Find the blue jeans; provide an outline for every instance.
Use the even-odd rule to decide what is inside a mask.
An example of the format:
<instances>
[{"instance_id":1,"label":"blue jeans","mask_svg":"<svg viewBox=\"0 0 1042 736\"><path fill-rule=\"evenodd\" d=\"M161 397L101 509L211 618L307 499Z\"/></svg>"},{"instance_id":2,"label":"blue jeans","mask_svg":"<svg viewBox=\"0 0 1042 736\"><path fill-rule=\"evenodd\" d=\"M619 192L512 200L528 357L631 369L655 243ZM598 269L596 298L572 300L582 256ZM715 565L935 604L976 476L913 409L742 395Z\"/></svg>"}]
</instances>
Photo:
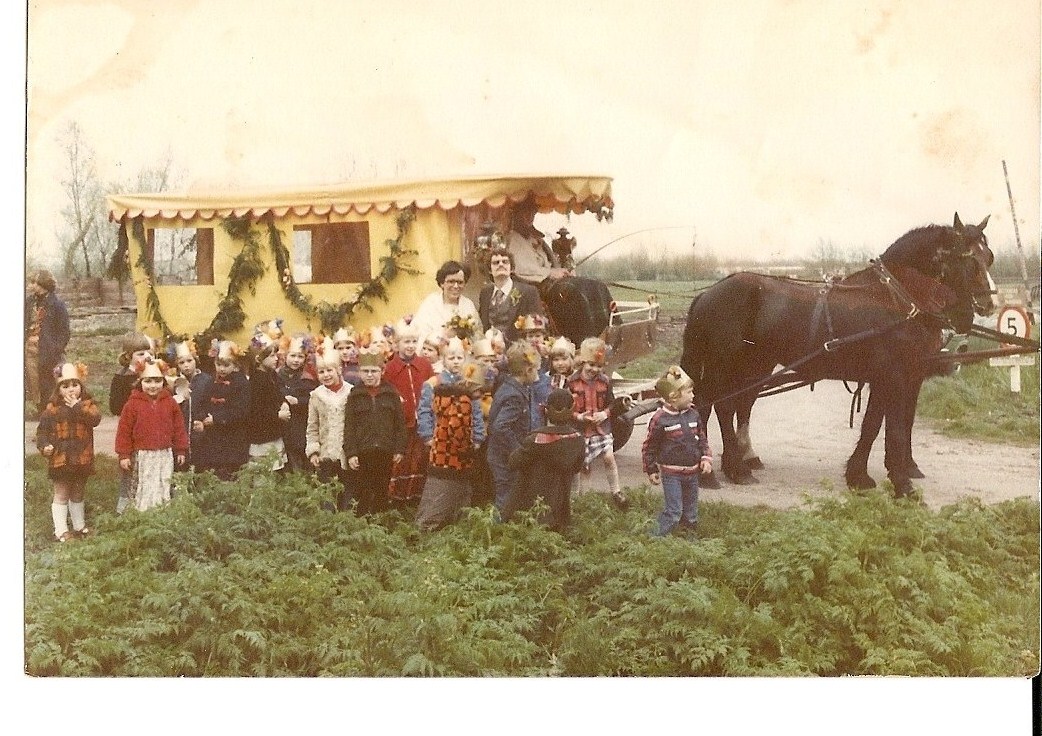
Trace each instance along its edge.
<instances>
[{"instance_id":1,"label":"blue jeans","mask_svg":"<svg viewBox=\"0 0 1042 736\"><path fill-rule=\"evenodd\" d=\"M697 524L698 516L697 504L698 500L698 474L685 475L662 473L661 480L665 502L665 506L658 518L658 536L667 536L682 520L685 525L693 526Z\"/></svg>"}]
</instances>

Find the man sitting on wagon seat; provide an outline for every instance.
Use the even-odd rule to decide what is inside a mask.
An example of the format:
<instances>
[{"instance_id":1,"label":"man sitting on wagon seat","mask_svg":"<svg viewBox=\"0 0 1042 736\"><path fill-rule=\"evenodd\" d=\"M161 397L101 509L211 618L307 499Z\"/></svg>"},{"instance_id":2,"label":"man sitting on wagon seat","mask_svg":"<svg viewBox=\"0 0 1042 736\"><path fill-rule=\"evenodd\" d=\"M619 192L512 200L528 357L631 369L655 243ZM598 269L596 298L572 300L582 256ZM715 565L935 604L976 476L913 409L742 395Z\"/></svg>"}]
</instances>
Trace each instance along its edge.
<instances>
[{"instance_id":1,"label":"man sitting on wagon seat","mask_svg":"<svg viewBox=\"0 0 1042 736\"><path fill-rule=\"evenodd\" d=\"M527 202L516 207L511 217L510 231L506 239L506 246L514 258L514 277L537 286L549 278L555 280L568 276L574 276L574 270L563 268L544 239L544 234L534 226L534 218L536 211L534 204Z\"/></svg>"}]
</instances>

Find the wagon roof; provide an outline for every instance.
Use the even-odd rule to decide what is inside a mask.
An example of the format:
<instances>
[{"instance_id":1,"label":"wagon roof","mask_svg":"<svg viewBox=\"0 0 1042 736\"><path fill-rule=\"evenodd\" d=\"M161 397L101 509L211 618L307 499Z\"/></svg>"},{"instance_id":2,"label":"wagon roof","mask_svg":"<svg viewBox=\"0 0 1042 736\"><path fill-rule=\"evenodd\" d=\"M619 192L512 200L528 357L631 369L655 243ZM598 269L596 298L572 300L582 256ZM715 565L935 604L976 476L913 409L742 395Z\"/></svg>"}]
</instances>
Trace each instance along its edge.
<instances>
[{"instance_id":1,"label":"wagon roof","mask_svg":"<svg viewBox=\"0 0 1042 736\"><path fill-rule=\"evenodd\" d=\"M141 216L175 220L204 219L251 216L257 218L270 213L281 217L291 212L297 216L356 213L365 214L373 210L382 213L412 205L419 209L439 208L445 210L459 206L472 207L483 203L492 207L500 207L508 201L519 202L533 194L540 212L579 213L613 207L610 177L583 175L533 175L476 176L447 179L357 182L298 189L221 191L209 192L114 194L107 197L110 220L115 221Z\"/></svg>"}]
</instances>

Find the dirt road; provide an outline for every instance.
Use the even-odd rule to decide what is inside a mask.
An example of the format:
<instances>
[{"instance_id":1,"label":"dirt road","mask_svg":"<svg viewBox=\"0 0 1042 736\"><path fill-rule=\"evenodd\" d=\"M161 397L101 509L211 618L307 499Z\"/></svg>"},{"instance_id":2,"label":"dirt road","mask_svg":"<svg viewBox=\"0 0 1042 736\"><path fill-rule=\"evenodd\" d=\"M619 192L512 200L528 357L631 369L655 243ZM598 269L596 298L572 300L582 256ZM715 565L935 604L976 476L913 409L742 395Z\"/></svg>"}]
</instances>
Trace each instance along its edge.
<instances>
[{"instance_id":1,"label":"dirt road","mask_svg":"<svg viewBox=\"0 0 1042 736\"><path fill-rule=\"evenodd\" d=\"M703 489L699 498L750 506L759 505L781 508L802 505L804 495L819 496L843 489L843 466L858 437L860 417L856 417L854 429L848 427L849 395L839 382L821 382L813 392L806 388L759 401L753 412L752 441L767 469L757 472L760 484L745 486L730 485L723 477L721 490ZM914 437L914 456L927 478L916 482L928 506L935 509L974 495L987 505L1020 496L1039 499L1040 447L1018 447L966 440L948 439L918 422ZM635 487L647 484L640 465L640 450L649 416L639 418L631 439L618 455L622 486ZM96 452L113 453L116 418L105 417L95 433ZM879 482L884 479L881 437L870 459L869 471ZM34 453L35 422L25 423L25 453ZM710 422L710 443L717 457L721 448L715 417ZM605 485L603 470L595 466L593 479L597 487Z\"/></svg>"}]
</instances>

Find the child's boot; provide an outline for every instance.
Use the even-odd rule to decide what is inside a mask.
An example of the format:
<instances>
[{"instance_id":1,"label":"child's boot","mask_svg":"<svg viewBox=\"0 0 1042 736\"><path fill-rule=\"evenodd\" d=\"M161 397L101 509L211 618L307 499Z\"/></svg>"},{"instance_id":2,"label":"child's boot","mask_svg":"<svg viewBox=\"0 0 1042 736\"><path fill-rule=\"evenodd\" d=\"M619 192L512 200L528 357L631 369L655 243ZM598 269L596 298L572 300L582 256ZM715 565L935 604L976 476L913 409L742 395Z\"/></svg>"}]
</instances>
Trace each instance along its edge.
<instances>
[{"instance_id":1,"label":"child's boot","mask_svg":"<svg viewBox=\"0 0 1042 736\"><path fill-rule=\"evenodd\" d=\"M54 536L56 541L64 542L73 538L73 534L69 531L68 522L68 514L69 508L68 504L61 504L52 502L51 506L54 529Z\"/></svg>"}]
</instances>

